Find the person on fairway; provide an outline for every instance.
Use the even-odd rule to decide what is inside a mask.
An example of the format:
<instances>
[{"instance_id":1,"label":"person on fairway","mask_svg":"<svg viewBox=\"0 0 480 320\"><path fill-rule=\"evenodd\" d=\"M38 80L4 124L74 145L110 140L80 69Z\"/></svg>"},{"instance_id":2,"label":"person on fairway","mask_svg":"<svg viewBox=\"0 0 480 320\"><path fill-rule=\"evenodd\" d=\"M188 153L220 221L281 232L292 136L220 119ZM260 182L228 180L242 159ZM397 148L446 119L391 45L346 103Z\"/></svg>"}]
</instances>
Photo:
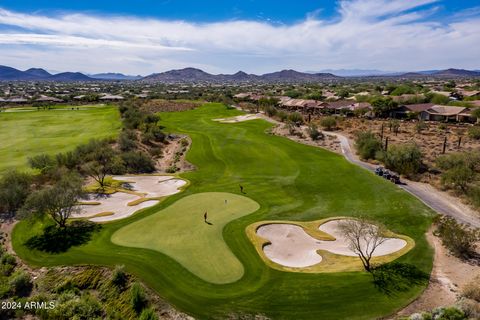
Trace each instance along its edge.
<instances>
[{"instance_id":1,"label":"person on fairway","mask_svg":"<svg viewBox=\"0 0 480 320\"><path fill-rule=\"evenodd\" d=\"M207 223L207 215L208 215L207 211L205 211L204 216L204 222Z\"/></svg>"},{"instance_id":2,"label":"person on fairway","mask_svg":"<svg viewBox=\"0 0 480 320\"><path fill-rule=\"evenodd\" d=\"M243 186L241 185L239 185L241 193L244 193L243 188Z\"/></svg>"}]
</instances>

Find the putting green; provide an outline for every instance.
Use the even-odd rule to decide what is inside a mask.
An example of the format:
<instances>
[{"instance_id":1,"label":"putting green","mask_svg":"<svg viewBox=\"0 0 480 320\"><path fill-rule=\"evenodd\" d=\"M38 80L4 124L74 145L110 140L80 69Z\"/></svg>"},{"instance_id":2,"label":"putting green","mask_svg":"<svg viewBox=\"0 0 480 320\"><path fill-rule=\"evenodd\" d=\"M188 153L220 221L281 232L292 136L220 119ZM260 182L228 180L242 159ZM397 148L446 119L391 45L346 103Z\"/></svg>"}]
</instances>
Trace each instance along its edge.
<instances>
[{"instance_id":1,"label":"putting green","mask_svg":"<svg viewBox=\"0 0 480 320\"><path fill-rule=\"evenodd\" d=\"M111 239L113 243L124 246L151 249L161 252L175 259L191 272L206 281L219 284L233 282L241 278L244 272L244 268L224 241L222 233L225 225L231 221L254 212L260 208L258 203L246 197L230 193L214 192L208 192L191 195L181 199L170 206L152 215L126 226L114 233ZM204 220L204 212L207 212L207 224Z\"/></svg>"}]
</instances>

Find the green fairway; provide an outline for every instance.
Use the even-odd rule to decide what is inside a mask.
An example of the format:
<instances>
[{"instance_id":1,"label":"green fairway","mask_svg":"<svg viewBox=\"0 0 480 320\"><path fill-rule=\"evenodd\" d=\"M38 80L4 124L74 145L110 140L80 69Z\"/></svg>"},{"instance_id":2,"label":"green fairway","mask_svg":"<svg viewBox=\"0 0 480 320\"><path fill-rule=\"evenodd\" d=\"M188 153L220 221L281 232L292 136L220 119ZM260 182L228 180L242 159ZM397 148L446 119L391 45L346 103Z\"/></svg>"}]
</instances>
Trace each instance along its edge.
<instances>
[{"instance_id":1,"label":"green fairway","mask_svg":"<svg viewBox=\"0 0 480 320\"><path fill-rule=\"evenodd\" d=\"M166 131L189 135L193 141L186 159L195 165L196 170L179 175L192 183L183 193L171 196L156 206L144 210L124 220L105 224L86 246L74 247L65 253L54 255L29 250L24 244L27 239L39 232L46 222L31 222L23 221L16 225L13 236L13 246L21 257L34 266L46 266L79 264L124 265L127 270L139 276L151 287L178 308L200 319L225 319L231 315L240 316L262 314L274 319L374 319L391 313L410 302L423 290L423 286L413 285L404 290L389 296L374 286L371 275L364 272L312 273L286 272L270 268L261 258L247 236L246 228L254 222L276 220L311 221L340 216L366 216L384 224L392 232L408 236L414 240L416 246L396 261L413 264L425 272L430 272L432 264L432 251L423 236L431 224L433 212L419 201L393 184L363 169L349 163L341 156L318 148L302 145L281 137L267 134L272 125L261 119L232 124L223 124L210 120L240 115L239 111L217 104L208 104L195 110L159 114ZM259 204L260 208L249 215L246 209L232 213L233 217L219 209L223 203L208 202L207 191L240 194L239 185L244 186L245 196ZM213 230L203 229L203 211L205 205L212 206L211 217ZM213 247L195 250L191 241L192 237ZM188 205L193 194L202 199L196 204ZM233 283L219 284L235 279L239 279ZM220 250L212 246L223 246Z\"/></svg>"},{"instance_id":2,"label":"green fairway","mask_svg":"<svg viewBox=\"0 0 480 320\"><path fill-rule=\"evenodd\" d=\"M71 110L63 106L66 109L40 110L25 108L17 112L0 112L0 168L0 172L15 167L23 169L27 166L27 158L42 153L54 154L70 150L83 143L93 138L100 139L115 136L120 127L120 117L116 108L112 106L85 107L81 110Z\"/></svg>"},{"instance_id":3,"label":"green fairway","mask_svg":"<svg viewBox=\"0 0 480 320\"><path fill-rule=\"evenodd\" d=\"M243 267L230 250L223 239L222 232L225 225L229 222L258 210L259 206L256 202L245 197L229 193L210 192L195 194L181 199L165 209L120 229L112 237L112 242L124 246L152 249L166 254L178 261L187 269L201 278L212 283L228 283L239 279L243 274ZM208 212L208 224L204 222L204 212Z\"/></svg>"}]
</instances>

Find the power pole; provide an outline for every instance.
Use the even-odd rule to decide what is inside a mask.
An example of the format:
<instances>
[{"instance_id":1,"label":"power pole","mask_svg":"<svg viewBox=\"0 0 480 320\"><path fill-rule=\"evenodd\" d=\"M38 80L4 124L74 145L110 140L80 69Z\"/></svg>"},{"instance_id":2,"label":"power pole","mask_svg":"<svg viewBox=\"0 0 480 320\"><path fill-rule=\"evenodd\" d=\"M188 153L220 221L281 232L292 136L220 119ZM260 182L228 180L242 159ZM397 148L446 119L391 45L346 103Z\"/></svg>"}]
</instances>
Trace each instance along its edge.
<instances>
[{"instance_id":1,"label":"power pole","mask_svg":"<svg viewBox=\"0 0 480 320\"><path fill-rule=\"evenodd\" d=\"M447 143L447 137L445 136L443 145L442 154L445 154Z\"/></svg>"},{"instance_id":2,"label":"power pole","mask_svg":"<svg viewBox=\"0 0 480 320\"><path fill-rule=\"evenodd\" d=\"M385 151L389 151L388 150L389 137L387 136L385 140L385 149L384 147Z\"/></svg>"}]
</instances>

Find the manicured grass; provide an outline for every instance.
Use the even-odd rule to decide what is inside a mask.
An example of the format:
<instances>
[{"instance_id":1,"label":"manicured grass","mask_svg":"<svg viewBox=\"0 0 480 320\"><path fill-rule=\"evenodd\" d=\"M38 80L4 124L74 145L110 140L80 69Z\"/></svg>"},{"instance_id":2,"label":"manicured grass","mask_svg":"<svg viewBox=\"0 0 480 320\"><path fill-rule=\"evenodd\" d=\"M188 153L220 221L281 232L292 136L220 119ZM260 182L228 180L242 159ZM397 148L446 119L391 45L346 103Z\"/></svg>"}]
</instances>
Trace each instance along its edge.
<instances>
[{"instance_id":1,"label":"manicured grass","mask_svg":"<svg viewBox=\"0 0 480 320\"><path fill-rule=\"evenodd\" d=\"M432 212L420 202L391 183L345 161L343 157L321 149L298 144L287 139L266 134L271 125L261 119L233 124L221 124L210 119L240 115L238 110L229 110L218 104L210 104L201 108L182 112L160 114L167 131L188 134L193 141L186 158L197 167L195 171L181 174L192 183L184 192L170 197L161 203L121 221L105 224L100 232L96 233L88 244L73 248L62 254L54 255L28 250L24 245L26 240L40 231L47 222L22 222L16 225L13 236L13 246L21 257L34 266L43 266L81 264L124 265L128 271L137 275L177 307L201 319L225 319L231 314L263 314L275 319L372 319L394 312L415 298L425 287L412 285L409 290L387 295L374 287L371 275L363 272L321 273L298 273L275 270L265 264L246 235L246 228L254 222L274 220L305 221L321 220L329 217L365 215L382 223L393 232L411 237L415 242L415 247L396 261L410 263L429 273L432 265L432 251L423 236L431 224ZM146 217L156 215L159 224L163 223L161 211L181 199L193 194L208 192L225 192L239 194L239 184L243 185L247 197L260 204L260 210L229 222L223 230L223 237L228 246L243 266L244 273L241 279L233 283L221 285L208 282L189 271L173 258L156 250L119 246L112 243L111 238L116 231ZM185 230L185 234L194 234L195 230Z\"/></svg>"},{"instance_id":2,"label":"manicured grass","mask_svg":"<svg viewBox=\"0 0 480 320\"><path fill-rule=\"evenodd\" d=\"M82 110L59 109L47 110L35 110L19 112L0 112L0 173L10 168L16 167L22 169L27 168L27 158L42 153L54 154L74 149L77 145L88 142L92 138L102 139L115 136L120 128L120 117L117 109L112 106L91 106Z\"/></svg>"},{"instance_id":3,"label":"manicured grass","mask_svg":"<svg viewBox=\"0 0 480 320\"><path fill-rule=\"evenodd\" d=\"M191 195L181 199L170 206L154 214L126 226L114 233L112 237L112 242L119 245L151 249L164 253L179 262L187 269L204 280L214 283L223 283L234 282L242 277L244 270L242 265L229 249L223 239L222 232L225 225L230 222L258 210L259 206L256 202L246 197L230 193L214 192L208 192ZM208 213L208 224L204 222L204 212Z\"/></svg>"}]
</instances>

